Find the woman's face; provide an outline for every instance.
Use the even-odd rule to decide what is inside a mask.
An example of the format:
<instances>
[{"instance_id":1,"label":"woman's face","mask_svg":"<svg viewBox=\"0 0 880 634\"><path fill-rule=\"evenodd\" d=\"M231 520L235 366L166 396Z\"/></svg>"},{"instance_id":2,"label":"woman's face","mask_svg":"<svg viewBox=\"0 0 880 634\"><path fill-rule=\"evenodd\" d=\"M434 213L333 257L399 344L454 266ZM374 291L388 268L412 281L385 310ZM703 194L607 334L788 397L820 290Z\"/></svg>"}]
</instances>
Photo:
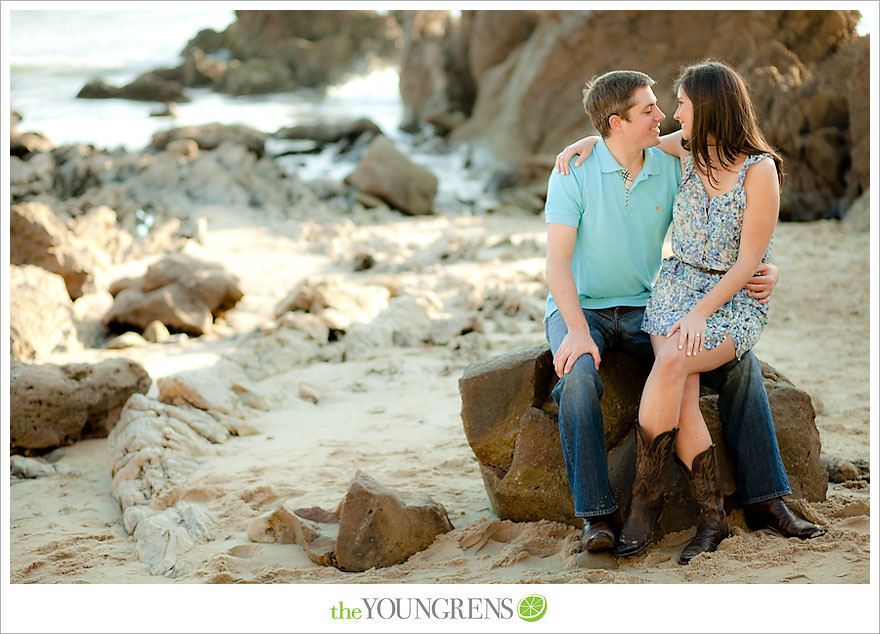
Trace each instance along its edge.
<instances>
[{"instance_id":1,"label":"woman's face","mask_svg":"<svg viewBox=\"0 0 880 634\"><path fill-rule=\"evenodd\" d=\"M680 85L677 95L677 107L673 118L680 123L683 137L686 140L690 140L693 122L693 103Z\"/></svg>"}]
</instances>

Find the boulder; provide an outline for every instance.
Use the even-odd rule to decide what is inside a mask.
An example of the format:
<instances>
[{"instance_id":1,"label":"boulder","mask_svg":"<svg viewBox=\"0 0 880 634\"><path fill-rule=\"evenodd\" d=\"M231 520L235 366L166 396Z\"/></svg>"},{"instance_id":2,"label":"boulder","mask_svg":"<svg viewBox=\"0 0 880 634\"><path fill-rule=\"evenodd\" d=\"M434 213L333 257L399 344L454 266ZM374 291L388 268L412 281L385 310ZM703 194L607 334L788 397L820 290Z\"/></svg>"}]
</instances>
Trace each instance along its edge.
<instances>
[{"instance_id":1,"label":"boulder","mask_svg":"<svg viewBox=\"0 0 880 634\"><path fill-rule=\"evenodd\" d=\"M35 365L13 362L10 377L10 443L13 448L29 452L44 452L59 446L70 444L82 438L105 437L116 424L125 403L133 393L146 393L151 383L150 377L140 365L127 359L110 359L97 364Z\"/></svg>"},{"instance_id":2,"label":"boulder","mask_svg":"<svg viewBox=\"0 0 880 634\"><path fill-rule=\"evenodd\" d=\"M192 336L201 336L211 325L214 319L235 306L243 295L238 285L238 280L217 263L205 262L184 254L171 254L151 265L144 276L133 282L127 279L126 287L115 296L113 306L103 319L104 325L113 328L133 327L143 330L153 321L161 321L170 331L183 332Z\"/></svg>"},{"instance_id":3,"label":"boulder","mask_svg":"<svg viewBox=\"0 0 880 634\"><path fill-rule=\"evenodd\" d=\"M438 179L430 170L411 161L384 136L377 136L371 143L366 153L353 172L345 178L345 182L363 191L377 196L392 206L410 215L421 215L433 213L433 202L438 186Z\"/></svg>"},{"instance_id":4,"label":"boulder","mask_svg":"<svg viewBox=\"0 0 880 634\"><path fill-rule=\"evenodd\" d=\"M89 82L77 93L76 98L93 99L118 98L141 101L172 102L188 102L189 98L184 93L180 83L164 78L160 73L148 72L138 77L130 83L121 87L116 87L98 79Z\"/></svg>"},{"instance_id":5,"label":"boulder","mask_svg":"<svg viewBox=\"0 0 880 634\"><path fill-rule=\"evenodd\" d=\"M49 194L53 191L54 183L55 161L52 153L38 153L24 160L16 156L10 156L9 178L11 199L13 203L32 198L45 194Z\"/></svg>"},{"instance_id":6,"label":"boulder","mask_svg":"<svg viewBox=\"0 0 880 634\"><path fill-rule=\"evenodd\" d=\"M150 147L157 150L164 150L170 142L181 139L192 139L197 143L200 150L212 150L218 148L224 141L228 141L245 146L259 157L264 155L266 134L243 125L212 123L198 126L185 126L155 133L152 137Z\"/></svg>"},{"instance_id":7,"label":"boulder","mask_svg":"<svg viewBox=\"0 0 880 634\"><path fill-rule=\"evenodd\" d=\"M545 519L580 525L581 520L575 517L559 439L556 406L550 395L556 379L548 344L539 344L468 365L459 381L465 435L480 464L485 487L495 513L502 519L529 521ZM651 363L613 348L604 354L599 374L605 389L602 401L610 479L622 519L629 505L634 474L636 444L633 423L637 419L640 394ZM762 364L762 372L774 420L780 451L792 488L794 498L815 501L824 500L829 476L819 459L821 446L810 397L767 364ZM677 467L671 459L663 471L667 480L666 505L658 523L657 537L693 526L699 512ZM718 395L705 390L699 404L717 448L722 487L729 508L740 505L735 495L735 462L724 440L717 408Z\"/></svg>"},{"instance_id":8,"label":"boulder","mask_svg":"<svg viewBox=\"0 0 880 634\"><path fill-rule=\"evenodd\" d=\"M119 88L108 83L101 79L94 79L86 83L77 94L75 98L90 99L96 99L117 98L119 95Z\"/></svg>"},{"instance_id":9,"label":"boulder","mask_svg":"<svg viewBox=\"0 0 880 634\"><path fill-rule=\"evenodd\" d=\"M35 202L27 202L13 205L10 210L10 263L18 265L30 264L36 265L61 276L64 280L71 299L80 297L93 275L94 264L81 246L75 236L55 215L46 204Z\"/></svg>"},{"instance_id":10,"label":"boulder","mask_svg":"<svg viewBox=\"0 0 880 634\"><path fill-rule=\"evenodd\" d=\"M287 64L280 60L274 59L252 58L244 61L234 60L228 64L225 72L218 79L215 84L215 90L235 95L245 95L260 94L289 91L294 89L297 85L293 74Z\"/></svg>"},{"instance_id":11,"label":"boulder","mask_svg":"<svg viewBox=\"0 0 880 634\"><path fill-rule=\"evenodd\" d=\"M345 151L354 144L354 142L362 137L370 139L382 133L380 128L370 120L363 117L355 120L336 124L326 123L285 127L281 128L274 133L273 137L277 139L302 140L314 140L321 146L342 141L346 142L341 151Z\"/></svg>"},{"instance_id":12,"label":"boulder","mask_svg":"<svg viewBox=\"0 0 880 634\"><path fill-rule=\"evenodd\" d=\"M77 327L70 298L63 279L58 275L32 265L17 266L10 265L10 308L9 317L10 357L25 361L39 361L56 351L69 351L81 348L77 333Z\"/></svg>"},{"instance_id":13,"label":"boulder","mask_svg":"<svg viewBox=\"0 0 880 634\"><path fill-rule=\"evenodd\" d=\"M254 58L283 60L295 74L298 82L311 86L324 86L339 82L348 73L363 74L383 63L396 61L402 41L402 32L392 12L383 14L370 10L286 11L266 10L248 11L236 11L236 20L223 32L223 47L229 49L235 59L245 61Z\"/></svg>"},{"instance_id":14,"label":"boulder","mask_svg":"<svg viewBox=\"0 0 880 634\"><path fill-rule=\"evenodd\" d=\"M414 554L430 546L436 537L453 529L444 507L429 498L405 498L358 470L344 498L334 513L315 507L292 509L289 502L266 518L258 519L249 526L248 535L252 541L263 542L297 543L302 546L312 561L320 565L332 565L344 571L359 572L376 567L384 567L401 563Z\"/></svg>"}]
</instances>

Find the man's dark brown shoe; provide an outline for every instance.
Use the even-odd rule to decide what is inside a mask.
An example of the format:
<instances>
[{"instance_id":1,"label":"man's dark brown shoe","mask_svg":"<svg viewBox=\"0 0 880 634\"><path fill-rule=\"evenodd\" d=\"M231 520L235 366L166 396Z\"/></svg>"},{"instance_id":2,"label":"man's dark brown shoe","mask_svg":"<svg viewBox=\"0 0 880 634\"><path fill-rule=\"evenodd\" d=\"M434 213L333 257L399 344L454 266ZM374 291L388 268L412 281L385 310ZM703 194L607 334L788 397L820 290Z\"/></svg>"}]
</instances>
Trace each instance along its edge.
<instances>
[{"instance_id":1,"label":"man's dark brown shoe","mask_svg":"<svg viewBox=\"0 0 880 634\"><path fill-rule=\"evenodd\" d=\"M581 546L583 551L588 552L597 552L611 549L614 545L615 537L609 521L609 516L604 515L594 517L584 518L584 526L581 538Z\"/></svg>"},{"instance_id":2,"label":"man's dark brown shoe","mask_svg":"<svg viewBox=\"0 0 880 634\"><path fill-rule=\"evenodd\" d=\"M791 512L780 497L744 506L746 522L751 530L759 530L765 528L770 528L785 537L797 537L801 539L807 539L817 537L825 534L825 530L813 523L798 517Z\"/></svg>"}]
</instances>

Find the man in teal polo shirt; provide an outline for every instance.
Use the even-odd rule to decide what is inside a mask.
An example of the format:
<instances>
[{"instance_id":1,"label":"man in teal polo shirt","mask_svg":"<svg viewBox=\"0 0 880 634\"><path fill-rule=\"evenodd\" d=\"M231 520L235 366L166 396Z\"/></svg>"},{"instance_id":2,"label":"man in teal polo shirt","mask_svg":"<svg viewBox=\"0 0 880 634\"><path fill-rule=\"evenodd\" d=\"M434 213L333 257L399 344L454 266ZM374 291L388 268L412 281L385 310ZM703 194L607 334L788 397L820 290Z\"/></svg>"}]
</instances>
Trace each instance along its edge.
<instances>
[{"instance_id":1,"label":"man in teal polo shirt","mask_svg":"<svg viewBox=\"0 0 880 634\"><path fill-rule=\"evenodd\" d=\"M649 336L640 330L645 305L660 264L663 239L672 220L672 204L680 174L680 161L658 149L661 122L665 117L650 86L655 82L645 74L632 71L612 71L591 81L584 92L584 107L602 138L587 159L577 166L573 160L567 175L554 171L550 176L545 211L548 230L546 277L550 291L545 319L546 330L559 380L552 393L559 408L559 430L576 516L584 518L582 547L590 552L611 548L615 541L610 515L618 508L609 483L602 414L599 402L604 388L597 372L603 351L614 345L637 355L653 357ZM770 527L787 536L810 537L821 529L792 515L780 498L792 492L781 459L757 357L751 352L700 378L714 387L719 391L719 410L726 441L737 457L737 490L753 528ZM779 276L773 265L763 265L748 285L768 297Z\"/></svg>"}]
</instances>

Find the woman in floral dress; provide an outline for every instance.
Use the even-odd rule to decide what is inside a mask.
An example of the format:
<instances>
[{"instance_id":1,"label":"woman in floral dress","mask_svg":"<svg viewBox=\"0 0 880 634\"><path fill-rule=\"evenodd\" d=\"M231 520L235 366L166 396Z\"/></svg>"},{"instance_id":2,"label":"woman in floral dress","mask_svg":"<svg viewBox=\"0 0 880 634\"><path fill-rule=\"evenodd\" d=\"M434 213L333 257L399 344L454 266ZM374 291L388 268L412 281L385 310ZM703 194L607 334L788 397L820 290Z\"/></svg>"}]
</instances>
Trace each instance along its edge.
<instances>
[{"instance_id":1,"label":"woman in floral dress","mask_svg":"<svg viewBox=\"0 0 880 634\"><path fill-rule=\"evenodd\" d=\"M743 288L760 262L767 260L779 210L779 190L783 180L781 159L761 134L745 83L737 73L721 63L709 62L687 68L676 83L678 105L674 117L681 125L681 131L662 137L659 148L682 159L682 178L673 204L672 257L665 259L647 304L642 329L650 334L656 358L641 398L637 431L638 450L632 504L617 545L617 554L635 554L648 545L662 506L662 468L672 448L701 512L696 536L684 550L678 563L685 563L701 552L713 551L729 533L720 489L714 446L699 407L699 373L709 371L741 356L755 345L767 320L767 306L750 297ZM566 165L573 154L587 155L597 137L589 137L565 149L556 163Z\"/></svg>"}]
</instances>

